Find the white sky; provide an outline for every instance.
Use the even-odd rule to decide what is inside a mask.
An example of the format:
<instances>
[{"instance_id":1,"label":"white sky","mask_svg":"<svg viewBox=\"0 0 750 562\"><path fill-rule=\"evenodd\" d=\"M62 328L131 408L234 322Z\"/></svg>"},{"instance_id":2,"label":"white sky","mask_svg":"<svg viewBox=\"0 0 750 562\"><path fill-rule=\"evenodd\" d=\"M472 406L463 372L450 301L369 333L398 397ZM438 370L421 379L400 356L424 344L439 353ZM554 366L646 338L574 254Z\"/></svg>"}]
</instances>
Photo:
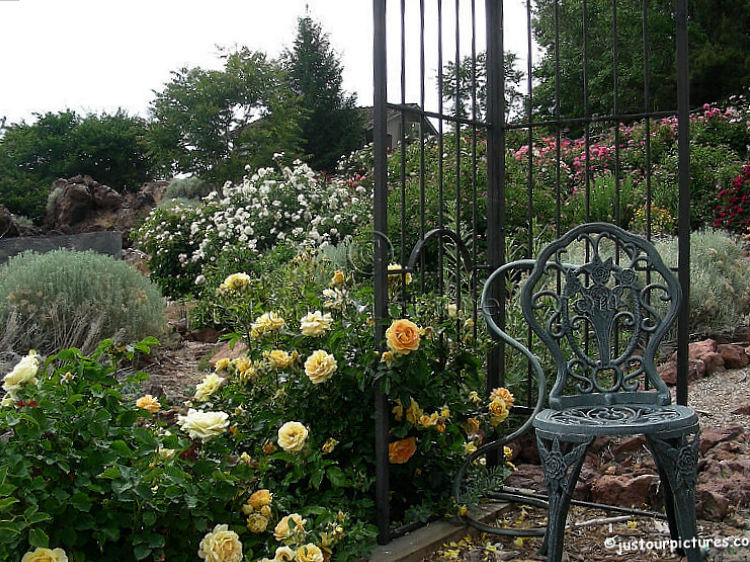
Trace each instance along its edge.
<instances>
[{"instance_id":1,"label":"white sky","mask_svg":"<svg viewBox=\"0 0 750 562\"><path fill-rule=\"evenodd\" d=\"M160 90L170 77L170 71L187 67L220 68L216 45L228 47L240 44L276 57L295 40L298 17L304 15L307 4L312 17L321 23L344 67L344 89L357 94L359 105L372 105L372 0L0 0L0 117L6 116L8 123L33 120L33 113L57 112L69 108L82 113L123 110L146 117L153 90ZM407 102L419 102L419 1L407 0ZM523 56L526 49L526 15L523 0L505 0L506 47ZM399 71L400 25L397 18L400 2L389 0L389 101L400 102ZM426 0L426 41L427 109L436 109L434 77L437 73L435 0ZM444 62L454 57L454 27L455 1L443 0ZM470 0L461 0L461 52L468 53ZM477 50L484 49L484 1L477 0Z\"/></svg>"}]
</instances>

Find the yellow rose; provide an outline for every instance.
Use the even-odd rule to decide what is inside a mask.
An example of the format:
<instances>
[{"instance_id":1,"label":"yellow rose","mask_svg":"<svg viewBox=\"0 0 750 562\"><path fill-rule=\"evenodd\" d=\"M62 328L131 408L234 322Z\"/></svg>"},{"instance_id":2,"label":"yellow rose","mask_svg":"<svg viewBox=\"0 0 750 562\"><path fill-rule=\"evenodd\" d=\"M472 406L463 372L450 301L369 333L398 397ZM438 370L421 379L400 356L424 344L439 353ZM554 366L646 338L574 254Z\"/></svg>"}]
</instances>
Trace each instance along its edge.
<instances>
[{"instance_id":1,"label":"yellow rose","mask_svg":"<svg viewBox=\"0 0 750 562\"><path fill-rule=\"evenodd\" d=\"M321 549L313 544L309 543L300 547L296 552L296 556L295 560L298 562L324 562L324 558Z\"/></svg>"},{"instance_id":2,"label":"yellow rose","mask_svg":"<svg viewBox=\"0 0 750 562\"><path fill-rule=\"evenodd\" d=\"M304 448L308 435L308 429L301 423L294 421L289 421L282 425L278 432L278 444L285 452L299 452Z\"/></svg>"},{"instance_id":3,"label":"yellow rose","mask_svg":"<svg viewBox=\"0 0 750 562\"><path fill-rule=\"evenodd\" d=\"M147 394L137 399L135 403L136 407L146 410L151 413L157 413L160 409L160 405L159 401L149 394Z\"/></svg>"},{"instance_id":4,"label":"yellow rose","mask_svg":"<svg viewBox=\"0 0 750 562\"><path fill-rule=\"evenodd\" d=\"M414 437L408 437L408 438L393 442L388 444L389 454L389 462L392 464L404 464L416 453L416 441Z\"/></svg>"},{"instance_id":5,"label":"yellow rose","mask_svg":"<svg viewBox=\"0 0 750 562\"><path fill-rule=\"evenodd\" d=\"M388 284L393 287L401 287L402 278L407 286L412 283L412 277L411 273L407 272L404 275L402 268L399 264L388 264Z\"/></svg>"},{"instance_id":6,"label":"yellow rose","mask_svg":"<svg viewBox=\"0 0 750 562\"><path fill-rule=\"evenodd\" d=\"M249 358L245 356L236 358L232 362L232 364L235 369L240 375L250 368L251 362Z\"/></svg>"},{"instance_id":7,"label":"yellow rose","mask_svg":"<svg viewBox=\"0 0 750 562\"><path fill-rule=\"evenodd\" d=\"M513 406L515 399L512 393L506 388L502 387L498 387L493 390L490 395L490 400L499 399L503 400L507 408L511 408Z\"/></svg>"},{"instance_id":8,"label":"yellow rose","mask_svg":"<svg viewBox=\"0 0 750 562\"><path fill-rule=\"evenodd\" d=\"M291 355L285 351L277 349L264 353L264 357L272 368L277 369L284 369L290 366L293 359Z\"/></svg>"},{"instance_id":9,"label":"yellow rose","mask_svg":"<svg viewBox=\"0 0 750 562\"><path fill-rule=\"evenodd\" d=\"M505 401L500 398L495 398L490 402L489 407L489 411L492 418L496 418L500 422L504 421L508 417L509 411L505 402Z\"/></svg>"},{"instance_id":10,"label":"yellow rose","mask_svg":"<svg viewBox=\"0 0 750 562\"><path fill-rule=\"evenodd\" d=\"M330 354L323 350L315 350L307 359L304 364L306 374L313 384L319 384L329 379L337 369L337 363L335 358Z\"/></svg>"},{"instance_id":11,"label":"yellow rose","mask_svg":"<svg viewBox=\"0 0 750 562\"><path fill-rule=\"evenodd\" d=\"M240 291L246 289L249 285L251 280L250 276L244 273L236 273L229 275L219 287L219 291Z\"/></svg>"},{"instance_id":12,"label":"yellow rose","mask_svg":"<svg viewBox=\"0 0 750 562\"><path fill-rule=\"evenodd\" d=\"M392 413L394 414L395 420L399 422L403 420L404 409L400 399L396 399L396 404L397 405L392 408Z\"/></svg>"},{"instance_id":13,"label":"yellow rose","mask_svg":"<svg viewBox=\"0 0 750 562\"><path fill-rule=\"evenodd\" d=\"M229 366L231 362L229 358L224 357L218 360L215 365L215 369L217 372L226 370Z\"/></svg>"},{"instance_id":14,"label":"yellow rose","mask_svg":"<svg viewBox=\"0 0 750 562\"><path fill-rule=\"evenodd\" d=\"M335 448L339 441L333 438L334 437L329 437L326 441L321 448L321 451L325 454L330 454Z\"/></svg>"},{"instance_id":15,"label":"yellow rose","mask_svg":"<svg viewBox=\"0 0 750 562\"><path fill-rule=\"evenodd\" d=\"M274 530L274 537L277 541L285 543L301 542L301 539L304 538L304 527L306 520L296 513L291 514L283 517L276 526Z\"/></svg>"},{"instance_id":16,"label":"yellow rose","mask_svg":"<svg viewBox=\"0 0 750 562\"><path fill-rule=\"evenodd\" d=\"M251 513L248 517L246 523L247 529L252 533L256 533L256 534L265 532L269 522L268 518L263 515L259 513Z\"/></svg>"},{"instance_id":17,"label":"yellow rose","mask_svg":"<svg viewBox=\"0 0 750 562\"><path fill-rule=\"evenodd\" d=\"M475 404L478 404L482 402L482 398L480 397L476 391L471 391L468 396L469 400Z\"/></svg>"},{"instance_id":18,"label":"yellow rose","mask_svg":"<svg viewBox=\"0 0 750 562\"><path fill-rule=\"evenodd\" d=\"M331 280L330 284L333 286L342 285L345 281L345 277L342 271L338 270L336 270Z\"/></svg>"},{"instance_id":19,"label":"yellow rose","mask_svg":"<svg viewBox=\"0 0 750 562\"><path fill-rule=\"evenodd\" d=\"M221 386L225 379L212 372L204 378L203 381L196 386L194 398L199 401L205 401Z\"/></svg>"},{"instance_id":20,"label":"yellow rose","mask_svg":"<svg viewBox=\"0 0 750 562\"><path fill-rule=\"evenodd\" d=\"M191 439L200 439L204 442L223 433L229 425L228 415L224 412L208 411L204 412L195 410L191 408L185 416L179 415L177 423L183 431L187 431Z\"/></svg>"},{"instance_id":21,"label":"yellow rose","mask_svg":"<svg viewBox=\"0 0 750 562\"><path fill-rule=\"evenodd\" d=\"M23 357L10 373L6 374L4 378L3 388L14 400L16 397L16 392L25 384L36 384L37 380L36 376L39 368L40 358L32 349L27 355Z\"/></svg>"},{"instance_id":22,"label":"yellow rose","mask_svg":"<svg viewBox=\"0 0 750 562\"><path fill-rule=\"evenodd\" d=\"M254 337L258 337L258 336L268 332L279 331L285 326L285 320L273 312L268 312L258 317L252 325L251 335Z\"/></svg>"},{"instance_id":23,"label":"yellow rose","mask_svg":"<svg viewBox=\"0 0 750 562\"><path fill-rule=\"evenodd\" d=\"M233 531L229 530L226 524L215 525L213 530L204 536L199 545L198 556L208 562L241 562L244 556L242 549L242 545L237 534Z\"/></svg>"},{"instance_id":24,"label":"yellow rose","mask_svg":"<svg viewBox=\"0 0 750 562\"><path fill-rule=\"evenodd\" d=\"M295 551L291 548L287 546L281 546L276 549L274 557L274 562L290 562L294 560L296 555Z\"/></svg>"},{"instance_id":25,"label":"yellow rose","mask_svg":"<svg viewBox=\"0 0 750 562\"><path fill-rule=\"evenodd\" d=\"M472 436L478 434L479 429L480 427L480 423L478 419L473 417L467 419L467 425L466 432L467 430L467 435Z\"/></svg>"},{"instance_id":26,"label":"yellow rose","mask_svg":"<svg viewBox=\"0 0 750 562\"><path fill-rule=\"evenodd\" d=\"M394 353L403 354L407 354L418 349L420 341L419 328L415 323L405 319L394 320L385 333L387 346Z\"/></svg>"},{"instance_id":27,"label":"yellow rose","mask_svg":"<svg viewBox=\"0 0 750 562\"><path fill-rule=\"evenodd\" d=\"M448 317L452 318L456 318L458 314L458 308L456 304L452 303L446 306L446 310Z\"/></svg>"},{"instance_id":28,"label":"yellow rose","mask_svg":"<svg viewBox=\"0 0 750 562\"><path fill-rule=\"evenodd\" d=\"M395 358L394 354L390 351L386 351L382 353L381 358L381 362L385 362L388 367L390 367L391 363L393 362Z\"/></svg>"},{"instance_id":29,"label":"yellow rose","mask_svg":"<svg viewBox=\"0 0 750 562\"><path fill-rule=\"evenodd\" d=\"M246 465L251 465L253 461L251 457L247 452L244 452L240 455L239 460L240 462Z\"/></svg>"},{"instance_id":30,"label":"yellow rose","mask_svg":"<svg viewBox=\"0 0 750 562\"><path fill-rule=\"evenodd\" d=\"M264 454L269 455L274 453L277 449L277 448L271 441L267 440L263 443L262 448L262 450Z\"/></svg>"},{"instance_id":31,"label":"yellow rose","mask_svg":"<svg viewBox=\"0 0 750 562\"><path fill-rule=\"evenodd\" d=\"M464 449L465 454L470 455L476 452L477 448L476 444L472 441L468 442L466 442L463 447Z\"/></svg>"},{"instance_id":32,"label":"yellow rose","mask_svg":"<svg viewBox=\"0 0 750 562\"><path fill-rule=\"evenodd\" d=\"M329 313L324 314L317 310L315 312L309 313L300 320L300 325L301 333L306 336L315 337L323 334L330 329L333 322L333 319Z\"/></svg>"},{"instance_id":33,"label":"yellow rose","mask_svg":"<svg viewBox=\"0 0 750 562\"><path fill-rule=\"evenodd\" d=\"M68 558L64 550L60 548L51 549L38 547L34 551L28 552L22 557L21 562L68 562Z\"/></svg>"},{"instance_id":34,"label":"yellow rose","mask_svg":"<svg viewBox=\"0 0 750 562\"><path fill-rule=\"evenodd\" d=\"M416 400L410 397L411 402L409 406L406 411L406 418L409 423L416 426L423 412Z\"/></svg>"},{"instance_id":35,"label":"yellow rose","mask_svg":"<svg viewBox=\"0 0 750 562\"><path fill-rule=\"evenodd\" d=\"M247 503L251 505L254 509L258 510L262 507L271 504L273 495L268 489L262 489L253 493L248 500Z\"/></svg>"}]
</instances>

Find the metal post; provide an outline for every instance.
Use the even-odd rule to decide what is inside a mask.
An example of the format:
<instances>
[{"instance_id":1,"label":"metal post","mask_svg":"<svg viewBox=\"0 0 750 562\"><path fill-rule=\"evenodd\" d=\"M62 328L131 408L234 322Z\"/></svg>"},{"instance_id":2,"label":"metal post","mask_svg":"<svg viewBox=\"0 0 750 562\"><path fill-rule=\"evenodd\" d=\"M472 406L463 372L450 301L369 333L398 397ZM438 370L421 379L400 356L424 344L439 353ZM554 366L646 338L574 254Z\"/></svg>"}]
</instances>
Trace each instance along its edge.
<instances>
[{"instance_id":1,"label":"metal post","mask_svg":"<svg viewBox=\"0 0 750 562\"><path fill-rule=\"evenodd\" d=\"M504 99L504 88L505 82L503 58L503 0L486 0L487 70L487 244L487 259L490 272L502 265L505 253L505 146L504 123L505 116ZM498 345L489 352L487 382L488 391L502 384L503 380L504 355L502 346ZM494 301L501 303L498 312L500 325L504 325L504 287L497 287Z\"/></svg>"},{"instance_id":2,"label":"metal post","mask_svg":"<svg viewBox=\"0 0 750 562\"><path fill-rule=\"evenodd\" d=\"M387 290L387 156L386 152L387 136L387 69L386 46L386 0L373 0L374 18L374 180L374 283L375 345L379 350L384 337L384 323L387 316L388 295ZM375 415L376 505L377 540L379 544L386 544L390 541L389 486L388 440L389 426L387 398L377 385L375 389L374 409Z\"/></svg>"},{"instance_id":3,"label":"metal post","mask_svg":"<svg viewBox=\"0 0 750 562\"><path fill-rule=\"evenodd\" d=\"M679 183L678 255L678 274L683 295L682 305L678 317L678 335L676 400L678 404L687 405L688 348L689 329L690 253L690 194L689 97L687 14L687 0L677 0L676 22L677 56L678 134L678 147L679 161L678 165Z\"/></svg>"}]
</instances>

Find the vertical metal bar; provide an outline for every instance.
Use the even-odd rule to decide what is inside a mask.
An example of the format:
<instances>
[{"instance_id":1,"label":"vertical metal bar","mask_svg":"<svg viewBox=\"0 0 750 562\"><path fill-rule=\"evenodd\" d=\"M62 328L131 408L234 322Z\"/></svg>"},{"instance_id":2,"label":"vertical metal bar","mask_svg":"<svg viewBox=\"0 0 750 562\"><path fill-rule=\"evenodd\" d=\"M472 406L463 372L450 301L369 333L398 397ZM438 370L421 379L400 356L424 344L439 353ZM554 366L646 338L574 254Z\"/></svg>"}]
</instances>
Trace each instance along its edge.
<instances>
[{"instance_id":1,"label":"vertical metal bar","mask_svg":"<svg viewBox=\"0 0 750 562\"><path fill-rule=\"evenodd\" d=\"M472 221L471 232L472 240L471 289L472 317L474 324L474 338L477 334L478 325L477 288L478 278L477 274L478 250L478 239L477 226L478 222L477 201L477 139L478 133L477 124L477 80L476 33L476 0L471 0L471 26L472 32L471 45L472 75L471 79L472 131L471 159L472 163L471 181L472 199Z\"/></svg>"},{"instance_id":2,"label":"vertical metal bar","mask_svg":"<svg viewBox=\"0 0 750 562\"><path fill-rule=\"evenodd\" d=\"M438 0L437 4L438 24L438 110L439 117L438 122L438 208L437 212L438 228L442 229L444 225L443 221L444 199L443 179L444 165L444 160L443 156L444 144L443 133L444 135L443 70L443 21L442 0ZM443 246L441 242L438 246L438 290L439 294L443 294L444 281L443 272Z\"/></svg>"},{"instance_id":3,"label":"vertical metal bar","mask_svg":"<svg viewBox=\"0 0 750 562\"><path fill-rule=\"evenodd\" d=\"M487 139L487 259L490 272L502 265L505 255L505 176L504 93L505 80L503 58L503 7L502 0L485 0L486 11L487 61L487 122L488 126ZM498 344L489 352L488 359L487 393L504 382L504 347ZM492 298L501 304L498 313L498 320L501 326L505 325L505 313L503 304L505 295L504 287L495 287Z\"/></svg>"},{"instance_id":4,"label":"vertical metal bar","mask_svg":"<svg viewBox=\"0 0 750 562\"><path fill-rule=\"evenodd\" d=\"M384 325L387 314L387 209L387 172L386 151L387 133L386 129L387 119L386 109L387 93L386 20L386 0L373 0L374 26L374 181L374 288L375 342L376 348L381 348L384 337ZM378 385L374 393L376 482L376 521L378 529L378 544L386 544L390 540L389 485L388 440L389 426L387 398Z\"/></svg>"},{"instance_id":5,"label":"vertical metal bar","mask_svg":"<svg viewBox=\"0 0 750 562\"><path fill-rule=\"evenodd\" d=\"M678 317L678 335L676 399L678 404L687 405L687 383L688 363L690 267L690 187L689 110L689 74L688 69L687 0L677 0L676 20L677 56L678 136L679 219L678 226L678 274L683 295L683 299Z\"/></svg>"},{"instance_id":6,"label":"vertical metal bar","mask_svg":"<svg viewBox=\"0 0 750 562\"><path fill-rule=\"evenodd\" d=\"M617 31L617 0L612 0L612 29L613 51L613 112L615 116L614 146L615 160L614 179L615 183L614 218L614 223L619 226L624 226L621 224L620 207L620 190L621 186L620 177L620 143L619 114L618 81L618 69L619 61Z\"/></svg>"},{"instance_id":7,"label":"vertical metal bar","mask_svg":"<svg viewBox=\"0 0 750 562\"><path fill-rule=\"evenodd\" d=\"M425 223L425 153L426 117L421 114L420 123L420 143L419 166L419 188L420 192L419 213L419 232L420 240L424 238L426 232ZM420 0L420 108L423 112L425 108L425 27L424 0ZM425 288L424 255L420 256L420 291L424 294Z\"/></svg>"},{"instance_id":8,"label":"vertical metal bar","mask_svg":"<svg viewBox=\"0 0 750 562\"><path fill-rule=\"evenodd\" d=\"M460 80L461 59L460 56L460 0L455 0L455 78L456 116L455 131L456 139L455 158L456 160L455 164L456 182L455 233L461 238L461 126L457 118L467 114L463 111L459 112ZM456 247L457 259L455 265L455 275L456 293L455 297L457 306L461 307L461 282L462 256Z\"/></svg>"},{"instance_id":9,"label":"vertical metal bar","mask_svg":"<svg viewBox=\"0 0 750 562\"><path fill-rule=\"evenodd\" d=\"M533 120L533 66L532 11L530 0L526 5L527 45L527 96L528 100L527 111L527 213L528 220L527 239L527 258L534 257L534 232L533 209L534 178L533 169L533 128L531 124ZM532 408L532 387L534 374L530 360L527 364L526 383L526 406ZM534 334L532 329L528 326L526 335L527 339L526 343L527 349L533 349Z\"/></svg>"},{"instance_id":10,"label":"vertical metal bar","mask_svg":"<svg viewBox=\"0 0 750 562\"><path fill-rule=\"evenodd\" d=\"M400 225L400 251L399 264L401 268L401 311L402 317L406 317L407 300L406 273L403 269L406 263L406 170L406 115L403 108L400 112L400 123L399 148L401 160L400 169L401 202ZM406 105L406 53L405 0L401 0L400 7L400 99L402 107Z\"/></svg>"},{"instance_id":11,"label":"vertical metal bar","mask_svg":"<svg viewBox=\"0 0 750 562\"><path fill-rule=\"evenodd\" d=\"M585 191L584 195L585 199L585 221L590 223L591 219L590 211L591 194L590 159L590 123L589 88L588 41L588 4L587 0L583 0L582 7L583 58L583 89L584 98L583 102L584 112L584 167ZM585 342L588 346L588 337Z\"/></svg>"},{"instance_id":12,"label":"vertical metal bar","mask_svg":"<svg viewBox=\"0 0 750 562\"><path fill-rule=\"evenodd\" d=\"M560 176L560 121L561 117L560 96L560 85L559 44L560 40L559 35L559 1L555 0L554 5L554 32L555 38L554 42L555 94L554 112L556 147L556 183L555 187L556 197L556 208L555 212L556 234L558 238L561 234L561 199ZM559 275L558 277L558 289L560 284Z\"/></svg>"},{"instance_id":13,"label":"vertical metal bar","mask_svg":"<svg viewBox=\"0 0 750 562\"><path fill-rule=\"evenodd\" d=\"M644 146L645 156L646 192L646 232L647 238L650 242L652 236L651 213L652 198L651 171L651 119L647 116L645 120L645 142ZM649 62L650 52L648 30L648 0L643 0L642 18L643 32L643 52L644 64L643 69L644 91L644 113L648 114L650 110L650 73ZM650 271L647 271L647 283L650 283Z\"/></svg>"}]
</instances>

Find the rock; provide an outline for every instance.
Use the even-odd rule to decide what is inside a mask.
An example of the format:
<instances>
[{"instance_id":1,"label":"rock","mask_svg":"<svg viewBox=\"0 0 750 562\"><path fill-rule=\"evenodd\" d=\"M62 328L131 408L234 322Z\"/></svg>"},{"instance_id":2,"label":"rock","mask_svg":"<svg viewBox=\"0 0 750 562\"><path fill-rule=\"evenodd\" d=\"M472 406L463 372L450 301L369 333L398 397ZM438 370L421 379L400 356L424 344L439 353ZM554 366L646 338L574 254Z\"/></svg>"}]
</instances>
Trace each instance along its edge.
<instances>
[{"instance_id":1,"label":"rock","mask_svg":"<svg viewBox=\"0 0 750 562\"><path fill-rule=\"evenodd\" d=\"M601 503L629 507L633 506L638 507L649 504L651 499L655 497L659 479L657 475L647 474L633 477L622 475L603 475L594 481L591 488L592 500Z\"/></svg>"},{"instance_id":2,"label":"rock","mask_svg":"<svg viewBox=\"0 0 750 562\"><path fill-rule=\"evenodd\" d=\"M726 497L716 491L700 488L696 490L696 514L698 518L713 521L721 521L727 516L730 503Z\"/></svg>"},{"instance_id":3,"label":"rock","mask_svg":"<svg viewBox=\"0 0 750 562\"><path fill-rule=\"evenodd\" d=\"M692 359L701 359L703 355L717 351L717 342L712 339L707 339L702 341L689 344L689 357ZM676 354L672 357L676 360Z\"/></svg>"},{"instance_id":4,"label":"rock","mask_svg":"<svg viewBox=\"0 0 750 562\"><path fill-rule=\"evenodd\" d=\"M633 435L635 436L627 437L614 446L613 451L615 455L615 459L619 462L622 462L624 458L628 453L632 453L640 450L645 446L646 440L644 435Z\"/></svg>"},{"instance_id":5,"label":"rock","mask_svg":"<svg viewBox=\"0 0 750 562\"><path fill-rule=\"evenodd\" d=\"M744 367L750 363L750 359L743 348L741 346L734 344L722 344L718 346L717 351L723 357L725 367L731 369L736 369Z\"/></svg>"},{"instance_id":6,"label":"rock","mask_svg":"<svg viewBox=\"0 0 750 562\"><path fill-rule=\"evenodd\" d=\"M116 210L122 205L123 197L113 189L108 186L96 183L90 188L91 195L95 206L102 209L112 211Z\"/></svg>"},{"instance_id":7,"label":"rock","mask_svg":"<svg viewBox=\"0 0 750 562\"><path fill-rule=\"evenodd\" d=\"M19 228L16 220L13 214L4 206L0 205L0 238L5 237L14 237L19 236Z\"/></svg>"},{"instance_id":8,"label":"rock","mask_svg":"<svg viewBox=\"0 0 750 562\"><path fill-rule=\"evenodd\" d=\"M717 352L707 352L701 356L699 360L703 362L705 366L705 374L709 374L714 372L720 369L725 368L725 360L723 355Z\"/></svg>"},{"instance_id":9,"label":"rock","mask_svg":"<svg viewBox=\"0 0 750 562\"><path fill-rule=\"evenodd\" d=\"M241 342L236 343L236 344L232 350L228 342L222 345L219 349L209 360L212 369L220 359L225 358L232 360L244 354L248 350L245 344Z\"/></svg>"},{"instance_id":10,"label":"rock","mask_svg":"<svg viewBox=\"0 0 750 562\"><path fill-rule=\"evenodd\" d=\"M745 431L743 427L739 425L734 425L718 431L717 430L707 429L702 430L700 438L699 452L703 455L718 444L727 441L734 440L738 437L744 434Z\"/></svg>"},{"instance_id":11,"label":"rock","mask_svg":"<svg viewBox=\"0 0 750 562\"><path fill-rule=\"evenodd\" d=\"M217 342L221 334L220 332L212 328L202 328L204 329L192 330L186 333L185 337L190 340L202 342L207 343L213 343ZM234 347L236 351L239 344Z\"/></svg>"},{"instance_id":12,"label":"rock","mask_svg":"<svg viewBox=\"0 0 750 562\"><path fill-rule=\"evenodd\" d=\"M533 434L522 437L511 443L509 445L514 452L514 462L521 463L535 464L540 465L540 459L535 436Z\"/></svg>"},{"instance_id":13,"label":"rock","mask_svg":"<svg viewBox=\"0 0 750 562\"><path fill-rule=\"evenodd\" d=\"M504 479L504 484L510 487L518 488L540 492L546 492L542 467L534 464L517 464L517 470Z\"/></svg>"},{"instance_id":14,"label":"rock","mask_svg":"<svg viewBox=\"0 0 750 562\"><path fill-rule=\"evenodd\" d=\"M671 360L657 367L657 372L664 382L668 385L676 385L677 377L677 364L676 360ZM688 382L696 380L706 375L706 365L701 359L689 359L688 368Z\"/></svg>"}]
</instances>

